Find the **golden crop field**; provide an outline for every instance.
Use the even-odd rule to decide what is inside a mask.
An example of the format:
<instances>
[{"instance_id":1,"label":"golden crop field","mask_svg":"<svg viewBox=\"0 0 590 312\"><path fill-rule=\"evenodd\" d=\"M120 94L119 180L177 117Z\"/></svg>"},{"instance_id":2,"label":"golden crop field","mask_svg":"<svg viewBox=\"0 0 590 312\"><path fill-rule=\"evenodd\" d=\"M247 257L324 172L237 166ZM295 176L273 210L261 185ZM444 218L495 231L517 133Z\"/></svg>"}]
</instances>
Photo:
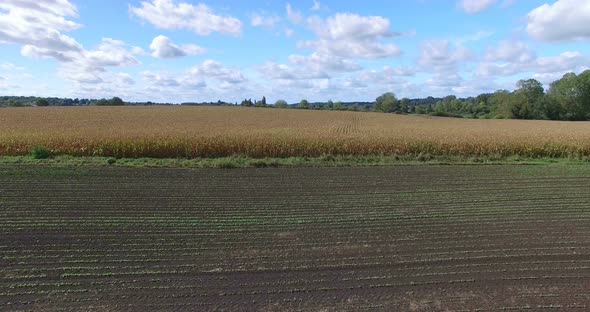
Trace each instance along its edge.
<instances>
[{"instance_id":1,"label":"golden crop field","mask_svg":"<svg viewBox=\"0 0 590 312\"><path fill-rule=\"evenodd\" d=\"M27 155L33 146L46 146L56 155L134 157L213 157L235 155L258 157L317 156L326 155L414 155L418 154L476 156L484 155L542 157L590 156L590 122L578 122L505 120L476 120L376 113L233 107L50 107L0 108L0 155Z\"/></svg>"}]
</instances>

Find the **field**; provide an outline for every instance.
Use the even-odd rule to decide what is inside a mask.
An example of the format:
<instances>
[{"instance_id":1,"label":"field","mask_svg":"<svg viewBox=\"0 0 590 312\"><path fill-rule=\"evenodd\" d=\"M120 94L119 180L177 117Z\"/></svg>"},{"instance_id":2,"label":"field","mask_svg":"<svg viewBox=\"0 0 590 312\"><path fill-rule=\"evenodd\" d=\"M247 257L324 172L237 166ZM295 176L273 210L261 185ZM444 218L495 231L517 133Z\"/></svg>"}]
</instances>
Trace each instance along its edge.
<instances>
[{"instance_id":1,"label":"field","mask_svg":"<svg viewBox=\"0 0 590 312\"><path fill-rule=\"evenodd\" d=\"M577 310L590 310L590 166L545 165L541 166L413 166L370 168L295 168L212 170L175 169L15 166L0 166L0 311L148 311L152 310L237 311L435 311ZM381 115L343 114L352 118L389 118Z\"/></svg>"},{"instance_id":2,"label":"field","mask_svg":"<svg viewBox=\"0 0 590 312\"><path fill-rule=\"evenodd\" d=\"M372 113L229 107L38 107L34 108L0 108L0 155L27 155L35 145L45 146L52 150L54 155L101 156L123 158L149 157L162 158L181 158L214 157L239 155L257 158L266 157L313 157L325 155L446 155L474 157L480 156L565 157L584 158L590 156L590 122L578 122L501 120L478 120Z\"/></svg>"}]
</instances>

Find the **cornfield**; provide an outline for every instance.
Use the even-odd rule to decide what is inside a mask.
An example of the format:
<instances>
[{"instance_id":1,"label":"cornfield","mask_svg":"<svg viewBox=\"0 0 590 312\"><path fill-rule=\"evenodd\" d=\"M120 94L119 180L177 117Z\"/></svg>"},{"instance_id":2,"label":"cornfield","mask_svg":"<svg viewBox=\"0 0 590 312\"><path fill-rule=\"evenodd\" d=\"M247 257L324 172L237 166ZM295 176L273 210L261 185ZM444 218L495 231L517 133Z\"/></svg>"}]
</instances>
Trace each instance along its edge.
<instances>
[{"instance_id":1,"label":"cornfield","mask_svg":"<svg viewBox=\"0 0 590 312\"><path fill-rule=\"evenodd\" d=\"M255 157L274 157L340 155L416 155L420 154L470 156L496 155L500 156L551 157L590 156L590 122L576 122L503 120L478 120L372 113L226 107L38 107L34 108L0 108L0 155L27 155L33 146L46 146L56 155L127 157L186 158L240 155Z\"/></svg>"}]
</instances>

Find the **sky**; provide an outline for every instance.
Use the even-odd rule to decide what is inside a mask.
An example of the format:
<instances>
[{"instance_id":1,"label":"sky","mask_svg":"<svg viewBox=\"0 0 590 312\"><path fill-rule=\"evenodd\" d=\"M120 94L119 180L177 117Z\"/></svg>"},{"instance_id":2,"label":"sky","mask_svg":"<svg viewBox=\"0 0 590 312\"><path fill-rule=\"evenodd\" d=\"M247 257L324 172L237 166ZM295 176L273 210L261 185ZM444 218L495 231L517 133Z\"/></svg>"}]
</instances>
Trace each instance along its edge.
<instances>
[{"instance_id":1,"label":"sky","mask_svg":"<svg viewBox=\"0 0 590 312\"><path fill-rule=\"evenodd\" d=\"M513 90L518 79L535 78L547 86L567 72L580 72L590 67L590 0L364 0L248 0L1 0L0 5L0 95L25 95L79 98L98 98L118 96L127 101L182 102L223 101L238 102L246 98L259 99L265 96L270 104L281 98L293 103L305 99L312 101L371 101L384 92L393 92L400 98L455 95L465 97L502 89Z\"/></svg>"}]
</instances>

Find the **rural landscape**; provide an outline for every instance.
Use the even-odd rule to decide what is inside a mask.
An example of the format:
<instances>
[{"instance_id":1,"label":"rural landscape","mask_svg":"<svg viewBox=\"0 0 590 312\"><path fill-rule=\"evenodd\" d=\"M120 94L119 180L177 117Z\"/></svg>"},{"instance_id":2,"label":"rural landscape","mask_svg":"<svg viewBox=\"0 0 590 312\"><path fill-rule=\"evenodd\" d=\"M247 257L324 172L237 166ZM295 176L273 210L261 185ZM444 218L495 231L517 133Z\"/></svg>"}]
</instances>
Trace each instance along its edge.
<instances>
[{"instance_id":1,"label":"rural landscape","mask_svg":"<svg viewBox=\"0 0 590 312\"><path fill-rule=\"evenodd\" d=\"M318 0L291 2L268 1L118 0L7 0L0 2L0 311L257 311L268 312L413 311L590 311L590 44L590 2L583 0L468 0L377 2Z\"/></svg>"}]
</instances>

